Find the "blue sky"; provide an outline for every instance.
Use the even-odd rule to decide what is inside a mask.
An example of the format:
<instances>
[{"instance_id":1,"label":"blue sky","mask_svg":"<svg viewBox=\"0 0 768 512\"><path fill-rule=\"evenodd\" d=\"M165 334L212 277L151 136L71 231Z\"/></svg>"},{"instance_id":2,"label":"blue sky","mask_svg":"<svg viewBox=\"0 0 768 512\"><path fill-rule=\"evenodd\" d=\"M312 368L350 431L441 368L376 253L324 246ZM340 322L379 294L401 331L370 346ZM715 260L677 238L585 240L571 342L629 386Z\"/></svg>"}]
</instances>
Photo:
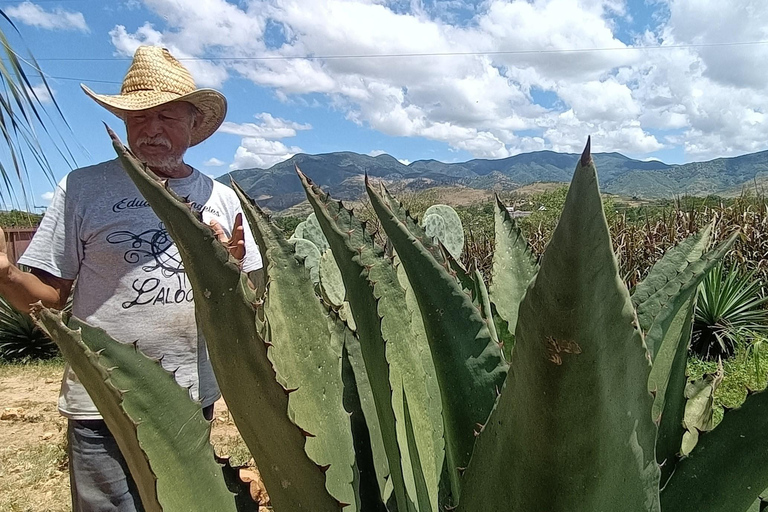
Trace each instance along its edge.
<instances>
[{"instance_id":1,"label":"blue sky","mask_svg":"<svg viewBox=\"0 0 768 512\"><path fill-rule=\"evenodd\" d=\"M215 0L46 0L19 2L0 0L0 6L19 28L24 43L37 58L73 131L64 136L80 167L114 157L101 121L123 132L120 122L80 92L81 81L100 93L117 93L135 47L143 43L165 46L191 70L199 86L219 88L230 101L226 123L214 136L188 153L188 162L214 177L235 168L268 167L298 152L321 153L345 150L374 155L386 152L406 163L425 158L451 162L479 158L500 158L533 150L580 151L588 134L593 136L594 151L617 151L639 159L655 158L677 164L768 149L768 122L764 115L768 91L768 73L763 72L768 52L768 2L760 0L729 2L702 0L253 0L234 2ZM30 168L31 202L44 206L52 188L39 169ZM69 168L50 151L58 180Z\"/></svg>"}]
</instances>

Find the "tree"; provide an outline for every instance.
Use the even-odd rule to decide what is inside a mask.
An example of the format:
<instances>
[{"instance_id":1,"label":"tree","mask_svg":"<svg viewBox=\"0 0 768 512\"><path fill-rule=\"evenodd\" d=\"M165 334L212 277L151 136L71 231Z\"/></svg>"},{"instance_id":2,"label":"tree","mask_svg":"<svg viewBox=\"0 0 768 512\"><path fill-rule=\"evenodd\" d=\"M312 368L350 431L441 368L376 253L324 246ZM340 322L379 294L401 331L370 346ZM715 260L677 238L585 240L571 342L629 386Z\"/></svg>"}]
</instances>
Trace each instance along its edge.
<instances>
[{"instance_id":1,"label":"tree","mask_svg":"<svg viewBox=\"0 0 768 512\"><path fill-rule=\"evenodd\" d=\"M53 183L54 177L51 166L41 145L41 133L50 141L55 151L70 165L74 165L74 158L64 142L57 142L61 135L53 136L53 118L43 104L43 99L35 89L31 80L39 81L50 98L55 111L54 115L69 127L59 106L54 97L44 73L29 50L24 57L12 46L7 37L8 28L20 35L18 29L9 17L0 8L0 15L9 27L0 27L0 55L0 120L0 178L3 182L0 186L0 200L4 201L17 198L12 179L14 175L21 185L25 204L28 199L26 190L29 179L29 165L36 164Z\"/></svg>"}]
</instances>

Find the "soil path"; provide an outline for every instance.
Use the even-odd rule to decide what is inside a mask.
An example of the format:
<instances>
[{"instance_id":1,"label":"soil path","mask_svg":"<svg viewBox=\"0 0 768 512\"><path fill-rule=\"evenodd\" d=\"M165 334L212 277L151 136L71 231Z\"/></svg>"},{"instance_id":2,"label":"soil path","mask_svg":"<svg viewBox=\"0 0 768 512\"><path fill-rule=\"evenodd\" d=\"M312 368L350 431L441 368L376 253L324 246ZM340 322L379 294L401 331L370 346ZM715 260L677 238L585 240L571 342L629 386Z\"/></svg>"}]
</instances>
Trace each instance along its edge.
<instances>
[{"instance_id":1,"label":"soil path","mask_svg":"<svg viewBox=\"0 0 768 512\"><path fill-rule=\"evenodd\" d=\"M66 451L66 419L59 415L56 404L64 365L59 363L36 365L10 365L0 366L0 512L64 512L70 510L69 481ZM250 456L236 429L223 400L215 404L212 438L217 454L230 457L233 463L240 465L248 463Z\"/></svg>"}]
</instances>

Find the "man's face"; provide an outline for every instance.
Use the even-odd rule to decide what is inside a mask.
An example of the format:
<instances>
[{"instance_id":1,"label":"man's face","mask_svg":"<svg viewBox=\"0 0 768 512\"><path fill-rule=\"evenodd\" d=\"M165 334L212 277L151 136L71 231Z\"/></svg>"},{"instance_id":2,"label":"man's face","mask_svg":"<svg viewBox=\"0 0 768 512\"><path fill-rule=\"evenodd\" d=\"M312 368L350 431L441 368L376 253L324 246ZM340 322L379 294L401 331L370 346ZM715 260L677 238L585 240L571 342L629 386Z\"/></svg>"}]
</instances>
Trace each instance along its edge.
<instances>
[{"instance_id":1,"label":"man's face","mask_svg":"<svg viewBox=\"0 0 768 512\"><path fill-rule=\"evenodd\" d=\"M164 169L173 168L182 163L184 154L190 145L191 131L196 121L192 105L186 102L173 102L149 109L128 113L125 121L129 146L135 154L152 168Z\"/></svg>"}]
</instances>

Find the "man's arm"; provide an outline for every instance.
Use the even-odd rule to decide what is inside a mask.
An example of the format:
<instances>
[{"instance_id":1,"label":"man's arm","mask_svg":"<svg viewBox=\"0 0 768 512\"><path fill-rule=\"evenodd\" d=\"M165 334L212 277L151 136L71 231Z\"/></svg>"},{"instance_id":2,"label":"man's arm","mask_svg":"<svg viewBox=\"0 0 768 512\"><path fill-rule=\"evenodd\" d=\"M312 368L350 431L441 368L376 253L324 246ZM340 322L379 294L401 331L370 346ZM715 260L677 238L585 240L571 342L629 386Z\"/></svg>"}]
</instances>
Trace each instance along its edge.
<instances>
[{"instance_id":1,"label":"man's arm","mask_svg":"<svg viewBox=\"0 0 768 512\"><path fill-rule=\"evenodd\" d=\"M11 264L7 257L5 235L2 229L0 229L0 294L18 310L26 313L30 312L30 305L40 301L46 306L59 309L63 308L71 290L73 281L56 277L47 272L34 268L31 273L23 272L15 266Z\"/></svg>"}]
</instances>

